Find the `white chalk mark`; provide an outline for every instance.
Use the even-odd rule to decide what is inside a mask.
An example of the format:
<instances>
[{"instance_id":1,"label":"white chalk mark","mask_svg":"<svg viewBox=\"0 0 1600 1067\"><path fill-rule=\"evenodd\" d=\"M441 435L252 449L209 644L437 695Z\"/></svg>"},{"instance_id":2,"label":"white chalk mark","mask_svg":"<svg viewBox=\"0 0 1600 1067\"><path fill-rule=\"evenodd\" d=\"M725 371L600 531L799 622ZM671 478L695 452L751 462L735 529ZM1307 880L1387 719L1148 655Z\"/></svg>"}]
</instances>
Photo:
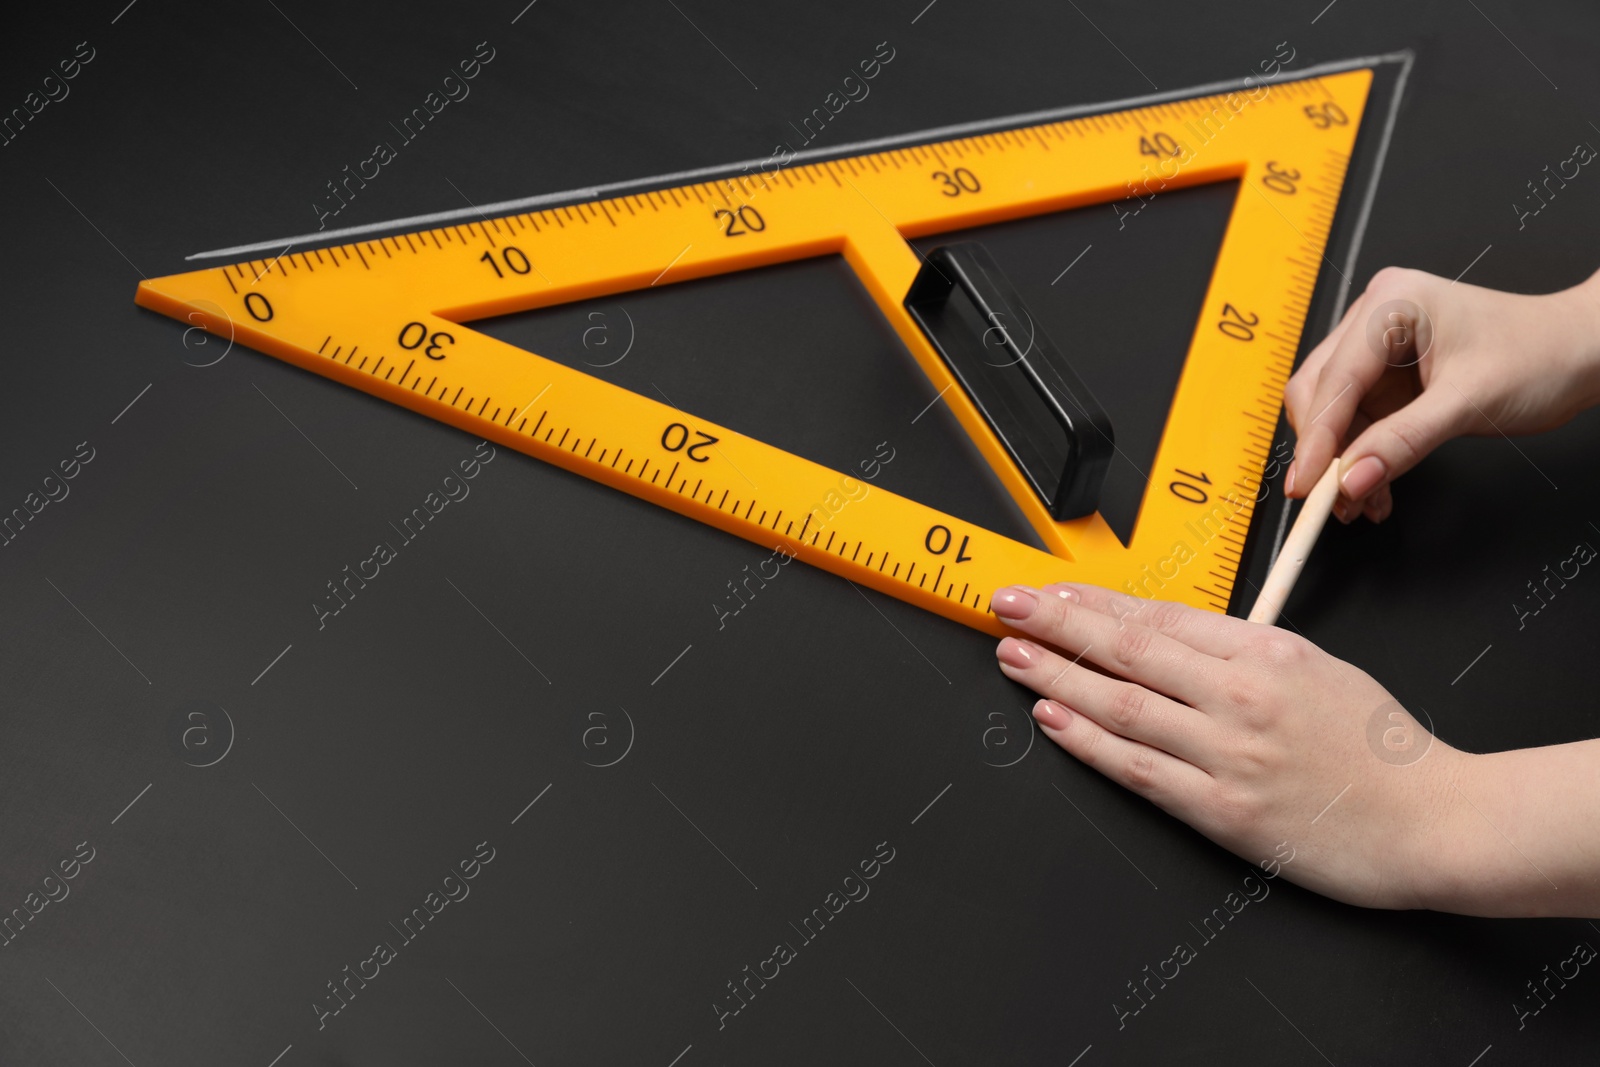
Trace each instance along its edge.
<instances>
[{"instance_id":1,"label":"white chalk mark","mask_svg":"<svg viewBox=\"0 0 1600 1067\"><path fill-rule=\"evenodd\" d=\"M120 413L110 422L114 425L145 394L154 385L150 382Z\"/></svg>"},{"instance_id":2,"label":"white chalk mark","mask_svg":"<svg viewBox=\"0 0 1600 1067\"><path fill-rule=\"evenodd\" d=\"M148 792L153 785L153 782L144 787L140 792L112 821L112 826L135 804Z\"/></svg>"},{"instance_id":3,"label":"white chalk mark","mask_svg":"<svg viewBox=\"0 0 1600 1067\"><path fill-rule=\"evenodd\" d=\"M947 793L953 785L953 781L943 788L936 797L931 801L925 807L910 823L914 826L919 819Z\"/></svg>"},{"instance_id":4,"label":"white chalk mark","mask_svg":"<svg viewBox=\"0 0 1600 1067\"><path fill-rule=\"evenodd\" d=\"M269 671L293 647L291 643L269 664L250 684L253 686Z\"/></svg>"},{"instance_id":5,"label":"white chalk mark","mask_svg":"<svg viewBox=\"0 0 1600 1067\"><path fill-rule=\"evenodd\" d=\"M515 825L517 821L541 799L549 790L553 785L553 781L545 787L523 810L510 822Z\"/></svg>"}]
</instances>

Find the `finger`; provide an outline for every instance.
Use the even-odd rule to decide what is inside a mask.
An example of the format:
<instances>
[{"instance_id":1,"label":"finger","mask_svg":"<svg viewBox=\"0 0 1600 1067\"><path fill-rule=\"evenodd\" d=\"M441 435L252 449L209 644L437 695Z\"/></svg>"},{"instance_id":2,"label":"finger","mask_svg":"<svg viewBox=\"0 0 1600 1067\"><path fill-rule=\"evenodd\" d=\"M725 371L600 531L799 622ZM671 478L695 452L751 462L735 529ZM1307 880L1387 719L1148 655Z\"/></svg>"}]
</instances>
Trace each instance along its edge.
<instances>
[{"instance_id":1,"label":"finger","mask_svg":"<svg viewBox=\"0 0 1600 1067\"><path fill-rule=\"evenodd\" d=\"M1127 625L1059 596L1047 596L1025 587L1013 586L996 591L990 605L997 617L1016 630L1064 650L1069 656L1080 656L1110 672L1194 706L1213 692L1215 669L1223 663L1163 634L1137 624Z\"/></svg>"},{"instance_id":2,"label":"finger","mask_svg":"<svg viewBox=\"0 0 1600 1067\"><path fill-rule=\"evenodd\" d=\"M1081 762L1174 815L1187 821L1204 807L1205 799L1215 785L1209 774L1167 753L1119 736L1056 702L1041 700L1035 705L1034 716L1048 737Z\"/></svg>"},{"instance_id":3,"label":"finger","mask_svg":"<svg viewBox=\"0 0 1600 1067\"><path fill-rule=\"evenodd\" d=\"M1057 583L1043 587L1046 594L1076 596L1080 605L1125 624L1130 623L1145 626L1214 658L1228 659L1241 650L1249 636L1250 625L1242 620L1169 601L1155 600L1121 593L1099 586L1077 583Z\"/></svg>"},{"instance_id":4,"label":"finger","mask_svg":"<svg viewBox=\"0 0 1600 1067\"><path fill-rule=\"evenodd\" d=\"M1336 455L1362 399L1381 374L1386 365L1366 351L1364 340L1351 331L1346 335L1320 376L1309 409L1311 415L1300 431L1293 464L1294 488L1301 495L1308 493L1325 471L1329 463Z\"/></svg>"},{"instance_id":5,"label":"finger","mask_svg":"<svg viewBox=\"0 0 1600 1067\"><path fill-rule=\"evenodd\" d=\"M1300 470L1292 460L1284 478L1284 493L1287 498L1307 497L1315 482L1303 483L1299 482ZM1353 437L1366 429L1371 423L1371 418L1364 409L1359 408L1352 417L1350 425L1346 431L1346 437Z\"/></svg>"},{"instance_id":6,"label":"finger","mask_svg":"<svg viewBox=\"0 0 1600 1067\"><path fill-rule=\"evenodd\" d=\"M1374 422L1345 448L1340 479L1341 493L1352 500L1360 500L1407 471L1440 444L1459 433L1466 426L1468 405L1457 390L1436 382L1409 404Z\"/></svg>"},{"instance_id":7,"label":"finger","mask_svg":"<svg viewBox=\"0 0 1600 1067\"><path fill-rule=\"evenodd\" d=\"M1388 356L1396 353L1374 353L1364 327L1352 318L1318 372L1310 403L1301 413L1295 459L1292 467L1294 496L1308 493L1350 435L1350 423L1366 395L1390 367ZM1374 277L1361 301L1362 310L1377 302L1380 293L1395 294L1404 290L1420 297L1421 291L1410 273L1389 268Z\"/></svg>"},{"instance_id":8,"label":"finger","mask_svg":"<svg viewBox=\"0 0 1600 1067\"><path fill-rule=\"evenodd\" d=\"M1365 512L1367 498L1352 498L1344 494L1341 490L1334 500L1333 514L1342 523L1348 525ZM1372 419L1365 410L1358 410L1352 420L1346 435L1353 439L1365 431L1372 423Z\"/></svg>"},{"instance_id":9,"label":"finger","mask_svg":"<svg viewBox=\"0 0 1600 1067\"><path fill-rule=\"evenodd\" d=\"M1364 294L1352 303L1338 324L1310 352L1286 385L1284 398L1286 414L1298 437L1302 424L1308 424L1313 412L1309 410L1317 381L1326 363L1358 314L1363 304Z\"/></svg>"},{"instance_id":10,"label":"finger","mask_svg":"<svg viewBox=\"0 0 1600 1067\"><path fill-rule=\"evenodd\" d=\"M1387 519L1392 512L1392 492L1390 486L1384 484L1371 494L1363 507L1362 514L1371 522L1380 523Z\"/></svg>"},{"instance_id":11,"label":"finger","mask_svg":"<svg viewBox=\"0 0 1600 1067\"><path fill-rule=\"evenodd\" d=\"M1034 642L1008 636L999 642L995 654L1003 674L1042 695L1066 705L1120 736L1147 744L1198 766L1207 766L1216 747L1218 729L1206 715L1132 683L1111 678L1066 659Z\"/></svg>"}]
</instances>

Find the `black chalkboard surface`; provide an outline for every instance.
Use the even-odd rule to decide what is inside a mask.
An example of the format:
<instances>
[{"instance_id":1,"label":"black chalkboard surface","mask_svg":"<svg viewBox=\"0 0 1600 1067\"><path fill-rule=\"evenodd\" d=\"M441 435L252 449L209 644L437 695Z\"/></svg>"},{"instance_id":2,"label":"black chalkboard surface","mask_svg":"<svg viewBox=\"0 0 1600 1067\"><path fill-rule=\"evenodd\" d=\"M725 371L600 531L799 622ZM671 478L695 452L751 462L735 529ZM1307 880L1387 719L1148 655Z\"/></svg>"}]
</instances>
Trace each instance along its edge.
<instances>
[{"instance_id":1,"label":"black chalkboard surface","mask_svg":"<svg viewBox=\"0 0 1600 1067\"><path fill-rule=\"evenodd\" d=\"M1518 1025L1528 986L1600 934L1580 920L1510 922L1350 909L1270 878L1059 753L1028 722L1029 697L995 671L991 639L523 457L135 308L133 286L206 249L766 156L861 60L891 52L870 90L808 136L819 149L961 122L1234 79L1291 52L1290 68L1410 49L1414 55L1352 284L1393 262L1522 292L1574 284L1600 261L1600 179L1581 175L1535 215L1517 207L1541 168L1600 138L1592 4L1366 4L828 4L771 10L714 2L363 7L282 0L225 12L186 0L14 12L0 41L5 339L0 501L51 497L0 552L0 1061L7 1064L862 1063L1590 1063L1600 980L1581 973ZM1481 752L1594 737L1599 591L1575 582L1535 618L1513 612L1526 581L1597 533L1600 423L1590 416L1540 439L1455 441L1399 484L1393 520L1329 529L1287 610L1295 629L1370 672L1458 747ZM1027 531L952 421L914 367L842 261L826 258L484 323L489 331L838 466L878 463L881 484L1018 537ZM1168 204L1047 311L1052 337L1137 335L1153 380L1172 373L1225 191L1198 190ZM1107 216L1091 211L960 235L985 240L1024 293L1042 288ZM309 606L465 461L477 472L335 616ZM329 185L391 140L399 145L354 198L331 200ZM1091 384L1147 439L1161 416L1119 400L1116 367ZM717 609L731 583L778 568L735 615ZM391 124L447 91L425 129L402 136ZM1107 495L1125 525L1138 498L1113 472ZM467 94L443 83L463 62L478 64Z\"/></svg>"}]
</instances>

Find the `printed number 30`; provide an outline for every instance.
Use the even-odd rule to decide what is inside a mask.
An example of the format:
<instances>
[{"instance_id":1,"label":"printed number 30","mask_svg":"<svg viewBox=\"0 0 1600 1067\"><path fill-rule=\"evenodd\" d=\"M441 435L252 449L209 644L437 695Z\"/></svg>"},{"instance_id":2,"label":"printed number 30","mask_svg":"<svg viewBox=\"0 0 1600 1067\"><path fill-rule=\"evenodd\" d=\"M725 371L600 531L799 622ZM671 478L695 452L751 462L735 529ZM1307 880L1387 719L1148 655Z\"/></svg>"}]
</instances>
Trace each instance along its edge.
<instances>
[{"instance_id":1,"label":"printed number 30","mask_svg":"<svg viewBox=\"0 0 1600 1067\"><path fill-rule=\"evenodd\" d=\"M981 183L968 168L959 167L950 172L942 171L933 172L931 177L942 184L942 195L949 197L956 197L966 193L976 193L981 191Z\"/></svg>"}]
</instances>

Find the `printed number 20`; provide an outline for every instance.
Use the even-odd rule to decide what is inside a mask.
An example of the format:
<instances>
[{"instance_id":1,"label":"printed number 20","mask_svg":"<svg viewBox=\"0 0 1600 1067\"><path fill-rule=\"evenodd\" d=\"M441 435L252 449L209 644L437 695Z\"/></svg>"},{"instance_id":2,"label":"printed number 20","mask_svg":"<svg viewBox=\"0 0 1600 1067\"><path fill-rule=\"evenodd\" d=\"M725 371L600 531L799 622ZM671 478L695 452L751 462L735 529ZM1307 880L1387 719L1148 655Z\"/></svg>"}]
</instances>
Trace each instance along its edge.
<instances>
[{"instance_id":1,"label":"printed number 20","mask_svg":"<svg viewBox=\"0 0 1600 1067\"><path fill-rule=\"evenodd\" d=\"M720 439L701 431L694 431L695 436L700 439L691 444L689 443L690 429L682 423L669 423L661 437L662 446L669 452L685 451L690 461L704 463L711 458L703 454L704 450L714 445Z\"/></svg>"},{"instance_id":2,"label":"printed number 20","mask_svg":"<svg viewBox=\"0 0 1600 1067\"><path fill-rule=\"evenodd\" d=\"M724 228L725 235L730 237L743 235L749 232L760 232L766 229L765 221L757 210L749 206L741 206L735 210L717 209L714 214L716 218L726 220Z\"/></svg>"}]
</instances>

